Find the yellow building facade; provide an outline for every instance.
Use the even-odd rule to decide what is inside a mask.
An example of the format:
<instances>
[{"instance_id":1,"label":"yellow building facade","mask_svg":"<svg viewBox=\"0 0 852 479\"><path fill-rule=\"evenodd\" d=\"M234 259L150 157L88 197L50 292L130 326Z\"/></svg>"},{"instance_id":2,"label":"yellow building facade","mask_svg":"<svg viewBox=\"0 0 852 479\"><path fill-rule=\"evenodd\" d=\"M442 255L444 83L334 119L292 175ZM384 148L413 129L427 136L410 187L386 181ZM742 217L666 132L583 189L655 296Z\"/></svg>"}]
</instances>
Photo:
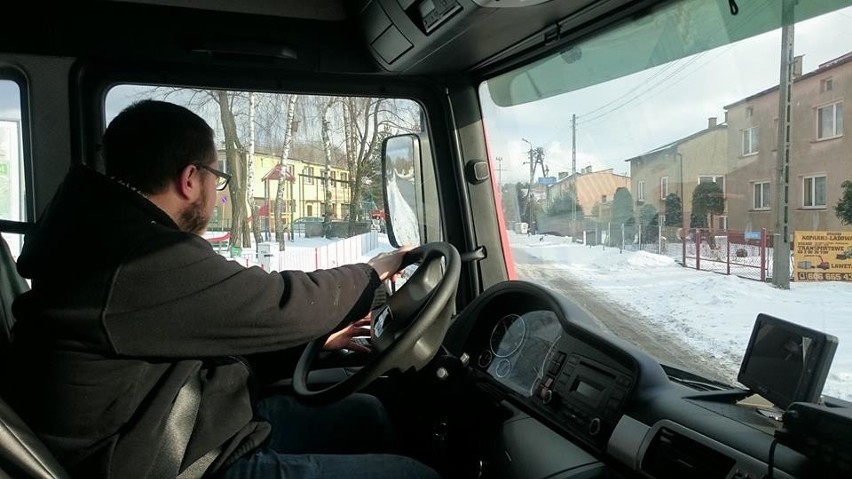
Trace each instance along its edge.
<instances>
[{"instance_id":1,"label":"yellow building facade","mask_svg":"<svg viewBox=\"0 0 852 479\"><path fill-rule=\"evenodd\" d=\"M257 207L262 231L274 231L275 202L279 183L284 183L284 207L282 213L282 219L287 226L294 220L306 217L323 218L326 202L329 206L329 217L333 220L343 220L348 217L350 197L350 179L348 170L337 166L332 166L290 158L284 161L283 168L279 168L279 158L269 154L256 154L252 162L251 189L250 193ZM217 202L211 222L211 229L229 229L231 225L231 205L230 190L226 190L218 193ZM224 151L219 151L219 168L226 172Z\"/></svg>"}]
</instances>

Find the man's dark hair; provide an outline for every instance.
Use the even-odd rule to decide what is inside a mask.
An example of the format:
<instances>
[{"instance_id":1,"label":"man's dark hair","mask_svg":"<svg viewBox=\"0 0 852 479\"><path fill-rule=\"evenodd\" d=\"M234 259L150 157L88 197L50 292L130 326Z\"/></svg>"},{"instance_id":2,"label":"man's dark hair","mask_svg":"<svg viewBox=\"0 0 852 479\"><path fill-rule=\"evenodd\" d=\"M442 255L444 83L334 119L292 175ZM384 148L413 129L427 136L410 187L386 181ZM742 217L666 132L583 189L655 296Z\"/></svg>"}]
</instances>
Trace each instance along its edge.
<instances>
[{"instance_id":1,"label":"man's dark hair","mask_svg":"<svg viewBox=\"0 0 852 479\"><path fill-rule=\"evenodd\" d=\"M110 123L103 136L102 151L106 174L128 184L144 193L158 193L164 190L170 181L175 180L181 171L189 164L208 164L215 154L214 132L202 118L186 108L166 102L151 100L144 100L133 104L125 109Z\"/></svg>"}]
</instances>

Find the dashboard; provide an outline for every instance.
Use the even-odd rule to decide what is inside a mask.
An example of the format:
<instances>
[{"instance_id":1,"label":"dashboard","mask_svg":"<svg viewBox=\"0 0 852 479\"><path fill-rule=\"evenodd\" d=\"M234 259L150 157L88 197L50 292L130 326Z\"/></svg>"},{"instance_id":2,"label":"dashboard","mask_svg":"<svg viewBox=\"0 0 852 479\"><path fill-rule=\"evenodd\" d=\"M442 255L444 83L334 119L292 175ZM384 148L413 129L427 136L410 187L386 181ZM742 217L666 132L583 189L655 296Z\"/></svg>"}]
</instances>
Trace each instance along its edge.
<instances>
[{"instance_id":1,"label":"dashboard","mask_svg":"<svg viewBox=\"0 0 852 479\"><path fill-rule=\"evenodd\" d=\"M605 477L757 479L766 477L771 463L774 478L788 479L820 476L805 456L774 442L774 433L782 424L739 402L748 394L740 389L700 390L673 379L669 370L641 350L606 331L576 301L555 294L532 283L511 280L488 289L458 315L444 342L451 353L468 358L469 396L476 398L466 415L483 437L468 439L489 445L482 461L497 465L495 477L535 479Z\"/></svg>"},{"instance_id":2,"label":"dashboard","mask_svg":"<svg viewBox=\"0 0 852 479\"><path fill-rule=\"evenodd\" d=\"M495 321L484 321L471 348L478 350L475 367L495 382L527 400L531 405L557 420L586 442L600 448L604 447L619 418L634 381L635 371L616 361L603 351L565 332L556 313L551 310L521 310L517 313L506 314Z\"/></svg>"}]
</instances>

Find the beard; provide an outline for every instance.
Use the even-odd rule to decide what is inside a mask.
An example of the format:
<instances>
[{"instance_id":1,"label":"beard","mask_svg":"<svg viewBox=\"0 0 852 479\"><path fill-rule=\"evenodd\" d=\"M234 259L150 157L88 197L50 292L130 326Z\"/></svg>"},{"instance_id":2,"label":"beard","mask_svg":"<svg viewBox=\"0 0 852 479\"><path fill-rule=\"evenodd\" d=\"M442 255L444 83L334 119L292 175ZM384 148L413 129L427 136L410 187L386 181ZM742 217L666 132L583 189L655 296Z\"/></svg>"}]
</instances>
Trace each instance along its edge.
<instances>
[{"instance_id":1,"label":"beard","mask_svg":"<svg viewBox=\"0 0 852 479\"><path fill-rule=\"evenodd\" d=\"M200 235L204 233L211 218L211 214L207 214L207 202L205 198L201 198L188 206L185 210L181 212L178 224L179 228L183 231Z\"/></svg>"}]
</instances>

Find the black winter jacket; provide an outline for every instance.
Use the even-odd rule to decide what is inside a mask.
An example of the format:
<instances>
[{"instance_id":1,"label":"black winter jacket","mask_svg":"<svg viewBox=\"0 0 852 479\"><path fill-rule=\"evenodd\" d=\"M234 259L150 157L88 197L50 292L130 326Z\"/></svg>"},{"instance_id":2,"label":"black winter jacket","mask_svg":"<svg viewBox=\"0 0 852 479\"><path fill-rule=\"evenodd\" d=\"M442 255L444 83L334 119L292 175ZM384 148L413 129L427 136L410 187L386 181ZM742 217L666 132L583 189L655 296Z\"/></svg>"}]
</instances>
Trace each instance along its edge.
<instances>
[{"instance_id":1,"label":"black winter jacket","mask_svg":"<svg viewBox=\"0 0 852 479\"><path fill-rule=\"evenodd\" d=\"M370 266L362 264L309 273L298 272L268 273L256 267L246 268L215 253L202 237L180 231L169 216L139 193L84 166L73 166L44 215L27 237L17 266L22 276L32 279L32 289L15 300L14 362L21 371L7 388L15 407L74 477L145 478L157 453L167 417L179 389L190 376L202 370L202 398L196 423L181 469L218 446L223 451L210 470L215 471L257 447L269 435L270 425L254 419L248 388L250 373L237 356L280 350L308 342L346 322L366 314L380 279Z\"/></svg>"}]
</instances>

